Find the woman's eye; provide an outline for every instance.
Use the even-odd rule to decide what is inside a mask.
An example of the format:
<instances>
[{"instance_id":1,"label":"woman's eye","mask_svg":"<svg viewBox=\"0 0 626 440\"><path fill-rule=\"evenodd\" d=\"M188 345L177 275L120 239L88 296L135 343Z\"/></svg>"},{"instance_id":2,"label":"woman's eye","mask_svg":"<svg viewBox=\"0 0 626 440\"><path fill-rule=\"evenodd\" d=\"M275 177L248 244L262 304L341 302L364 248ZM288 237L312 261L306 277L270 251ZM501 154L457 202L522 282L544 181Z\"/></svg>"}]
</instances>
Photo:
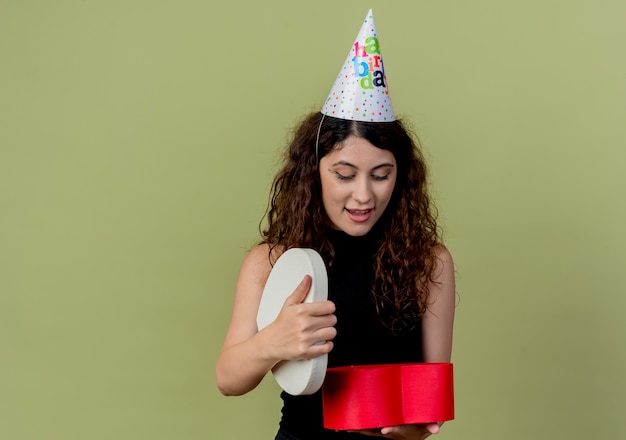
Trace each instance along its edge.
<instances>
[{"instance_id":1,"label":"woman's eye","mask_svg":"<svg viewBox=\"0 0 626 440\"><path fill-rule=\"evenodd\" d=\"M372 175L373 180L378 181L384 181L389 179L389 174L382 176L376 175Z\"/></svg>"},{"instance_id":2,"label":"woman's eye","mask_svg":"<svg viewBox=\"0 0 626 440\"><path fill-rule=\"evenodd\" d=\"M348 176L338 173L340 172L335 172L335 175L337 179L342 180L350 180L354 178L354 176Z\"/></svg>"}]
</instances>

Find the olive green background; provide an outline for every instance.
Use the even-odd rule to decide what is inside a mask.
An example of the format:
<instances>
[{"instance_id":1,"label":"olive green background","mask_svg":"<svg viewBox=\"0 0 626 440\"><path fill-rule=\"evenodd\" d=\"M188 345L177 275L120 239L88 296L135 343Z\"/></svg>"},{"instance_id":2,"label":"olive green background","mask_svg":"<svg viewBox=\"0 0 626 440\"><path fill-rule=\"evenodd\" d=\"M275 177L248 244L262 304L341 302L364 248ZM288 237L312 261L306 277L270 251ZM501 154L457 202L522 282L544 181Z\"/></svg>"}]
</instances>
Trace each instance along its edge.
<instances>
[{"instance_id":1,"label":"olive green background","mask_svg":"<svg viewBox=\"0 0 626 440\"><path fill-rule=\"evenodd\" d=\"M623 276L626 266L626 61L624 55L626 3L622 0L332 1L209 2L205 1L0 0L0 438L10 440L59 440L272 439L279 417L278 388L269 376L256 391L235 399L220 396L215 385L214 364L227 326L238 267L247 249L256 241L277 156L289 130L302 114L320 108L369 7L373 6L396 113L414 123L431 165L433 189L458 273L458 302L454 352L457 420L445 426L439 439L626 439L623 417L626 410L626 293Z\"/></svg>"}]
</instances>

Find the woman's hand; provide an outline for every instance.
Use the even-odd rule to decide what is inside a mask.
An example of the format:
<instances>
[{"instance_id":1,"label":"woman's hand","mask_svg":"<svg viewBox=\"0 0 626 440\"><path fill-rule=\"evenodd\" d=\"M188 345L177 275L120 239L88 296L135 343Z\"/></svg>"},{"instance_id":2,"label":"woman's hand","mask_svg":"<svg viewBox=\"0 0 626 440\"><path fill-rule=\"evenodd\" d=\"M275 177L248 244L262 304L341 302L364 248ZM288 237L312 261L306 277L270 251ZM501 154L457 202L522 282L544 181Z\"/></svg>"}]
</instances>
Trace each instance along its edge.
<instances>
[{"instance_id":1,"label":"woman's hand","mask_svg":"<svg viewBox=\"0 0 626 440\"><path fill-rule=\"evenodd\" d=\"M263 244L256 247L249 252L243 262L237 282L232 318L216 366L216 377L219 390L225 395L242 395L255 388L272 368L281 360L302 359L311 359L330 352L333 346L332 341L337 333L334 327L336 323L334 303L328 301L313 303L303 303L311 286L311 278L306 276L284 303L275 321L258 331L257 316L264 289L272 268L267 253L271 251L269 245Z\"/></svg>"},{"instance_id":2,"label":"woman's hand","mask_svg":"<svg viewBox=\"0 0 626 440\"><path fill-rule=\"evenodd\" d=\"M355 431L361 434L372 436L377 436L397 440L423 440L433 434L437 434L440 430L440 423L427 423L429 424L407 425L402 425L390 427L386 427L379 429L371 429Z\"/></svg>"},{"instance_id":3,"label":"woman's hand","mask_svg":"<svg viewBox=\"0 0 626 440\"><path fill-rule=\"evenodd\" d=\"M328 353L334 348L332 341L336 335L335 325L337 320L334 314L335 306L333 302L327 301L308 303L303 303L311 287L311 277L307 275L288 298L284 302L283 306L276 319L269 325L259 332L259 336L263 338L265 354L268 358L280 360L312 359Z\"/></svg>"}]
</instances>

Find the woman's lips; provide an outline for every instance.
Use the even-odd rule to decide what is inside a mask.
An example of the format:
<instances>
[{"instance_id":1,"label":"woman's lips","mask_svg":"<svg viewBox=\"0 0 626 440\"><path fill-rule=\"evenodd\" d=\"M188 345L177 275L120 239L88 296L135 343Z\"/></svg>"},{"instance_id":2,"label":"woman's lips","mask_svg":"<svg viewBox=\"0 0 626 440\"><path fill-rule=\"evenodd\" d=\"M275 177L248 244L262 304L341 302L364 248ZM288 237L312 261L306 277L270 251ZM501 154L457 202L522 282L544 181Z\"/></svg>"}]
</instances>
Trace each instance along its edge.
<instances>
[{"instance_id":1,"label":"woman's lips","mask_svg":"<svg viewBox=\"0 0 626 440\"><path fill-rule=\"evenodd\" d=\"M345 209L348 217L352 221L360 223L365 222L372 216L373 209L354 210L355 209Z\"/></svg>"}]
</instances>

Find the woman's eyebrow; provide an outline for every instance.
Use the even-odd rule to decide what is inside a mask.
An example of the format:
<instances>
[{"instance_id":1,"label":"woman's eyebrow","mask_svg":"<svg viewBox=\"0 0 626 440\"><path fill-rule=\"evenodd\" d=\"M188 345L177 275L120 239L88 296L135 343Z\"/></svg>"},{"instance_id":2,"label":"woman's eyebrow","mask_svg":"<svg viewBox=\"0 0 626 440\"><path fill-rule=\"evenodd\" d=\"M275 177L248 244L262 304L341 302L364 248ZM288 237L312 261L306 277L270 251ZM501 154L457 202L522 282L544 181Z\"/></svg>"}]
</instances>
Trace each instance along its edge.
<instances>
[{"instance_id":1,"label":"woman's eyebrow","mask_svg":"<svg viewBox=\"0 0 626 440\"><path fill-rule=\"evenodd\" d=\"M359 169L359 167L349 162L343 160L339 160L341 161L336 162L330 166L348 166L353 168L357 170ZM377 165L370 170L373 171L382 168L389 167L393 168L394 167L393 163L386 162L381 164Z\"/></svg>"},{"instance_id":2,"label":"woman's eyebrow","mask_svg":"<svg viewBox=\"0 0 626 440\"><path fill-rule=\"evenodd\" d=\"M332 166L347 166L357 169L359 168L355 165L349 162L342 160L340 160L331 165Z\"/></svg>"},{"instance_id":3,"label":"woman's eyebrow","mask_svg":"<svg viewBox=\"0 0 626 440\"><path fill-rule=\"evenodd\" d=\"M372 171L382 168L388 168L386 167L392 168L396 167L391 163L382 163L384 164L380 164L372 168Z\"/></svg>"}]
</instances>

